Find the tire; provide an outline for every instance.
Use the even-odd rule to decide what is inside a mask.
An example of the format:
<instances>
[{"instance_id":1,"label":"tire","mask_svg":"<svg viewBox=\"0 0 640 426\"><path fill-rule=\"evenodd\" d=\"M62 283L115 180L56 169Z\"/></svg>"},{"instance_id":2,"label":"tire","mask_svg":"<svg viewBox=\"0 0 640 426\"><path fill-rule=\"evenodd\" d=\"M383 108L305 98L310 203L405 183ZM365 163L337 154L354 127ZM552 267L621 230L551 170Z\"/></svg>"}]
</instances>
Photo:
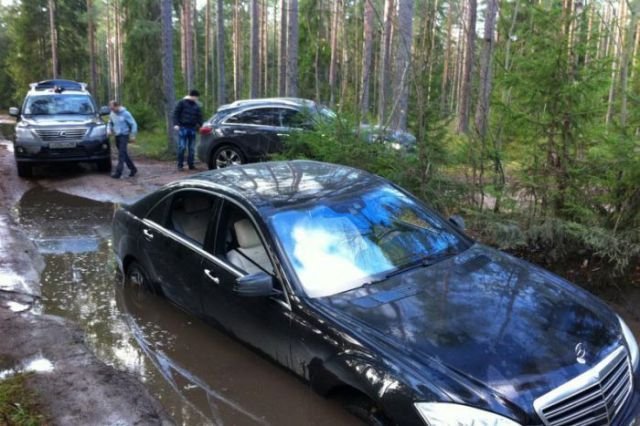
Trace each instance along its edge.
<instances>
[{"instance_id":1,"label":"tire","mask_svg":"<svg viewBox=\"0 0 640 426\"><path fill-rule=\"evenodd\" d=\"M111 172L112 168L112 163L110 158L108 159L104 159L97 162L98 171L100 172L107 173Z\"/></svg>"},{"instance_id":2,"label":"tire","mask_svg":"<svg viewBox=\"0 0 640 426\"><path fill-rule=\"evenodd\" d=\"M345 395L345 398L342 402L344 409L367 425L374 426L387 426L392 424L377 407L374 402L364 395L357 394L353 395Z\"/></svg>"},{"instance_id":3,"label":"tire","mask_svg":"<svg viewBox=\"0 0 640 426\"><path fill-rule=\"evenodd\" d=\"M24 178L29 178L33 176L33 172L32 165L27 163L16 162L17 169L17 173L19 177Z\"/></svg>"},{"instance_id":4,"label":"tire","mask_svg":"<svg viewBox=\"0 0 640 426\"><path fill-rule=\"evenodd\" d=\"M215 150L211 158L209 166L211 169L215 169L227 167L234 165L239 165L244 164L246 160L243 154L237 147L230 145L223 145Z\"/></svg>"},{"instance_id":5,"label":"tire","mask_svg":"<svg viewBox=\"0 0 640 426\"><path fill-rule=\"evenodd\" d=\"M136 303L142 302L150 294L156 293L155 288L149 279L148 275L142 266L136 261L132 261L126 269L125 278L125 286L129 286Z\"/></svg>"}]
</instances>

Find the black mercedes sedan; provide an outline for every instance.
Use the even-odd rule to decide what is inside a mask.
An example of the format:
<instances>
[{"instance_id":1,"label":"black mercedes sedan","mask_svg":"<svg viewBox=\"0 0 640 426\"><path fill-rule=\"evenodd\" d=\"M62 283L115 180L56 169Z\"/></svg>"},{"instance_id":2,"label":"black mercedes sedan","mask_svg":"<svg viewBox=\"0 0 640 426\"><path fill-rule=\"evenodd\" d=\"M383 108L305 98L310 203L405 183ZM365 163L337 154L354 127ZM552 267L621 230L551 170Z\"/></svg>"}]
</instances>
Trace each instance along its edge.
<instances>
[{"instance_id":1,"label":"black mercedes sedan","mask_svg":"<svg viewBox=\"0 0 640 426\"><path fill-rule=\"evenodd\" d=\"M462 232L459 221L446 220L404 190L379 177L354 168L308 161L258 163L209 171L177 181L116 212L113 225L114 247L127 285L160 292L177 305L220 328L302 378L320 394L339 397L352 412L371 424L426 425L609 425L632 426L640 424L640 378L638 346L631 331L620 318L599 299L543 269L473 241Z\"/></svg>"}]
</instances>

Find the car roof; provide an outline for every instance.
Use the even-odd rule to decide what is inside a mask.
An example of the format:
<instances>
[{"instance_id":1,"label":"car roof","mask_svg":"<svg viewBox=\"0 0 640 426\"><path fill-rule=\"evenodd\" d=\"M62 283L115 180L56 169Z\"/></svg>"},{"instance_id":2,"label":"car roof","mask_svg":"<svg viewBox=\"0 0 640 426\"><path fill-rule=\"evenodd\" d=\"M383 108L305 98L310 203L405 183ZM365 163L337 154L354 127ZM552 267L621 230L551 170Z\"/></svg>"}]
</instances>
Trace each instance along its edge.
<instances>
[{"instance_id":1,"label":"car roof","mask_svg":"<svg viewBox=\"0 0 640 426\"><path fill-rule=\"evenodd\" d=\"M333 198L389 183L385 180L365 171L341 165L305 160L294 161L280 161L256 163L213 170L197 174L173 183L172 185L215 188L230 192L252 204L256 209L265 211L290 207L314 200Z\"/></svg>"},{"instance_id":2,"label":"car roof","mask_svg":"<svg viewBox=\"0 0 640 426\"><path fill-rule=\"evenodd\" d=\"M86 91L66 90L61 91L63 92L57 92L52 89L46 90L30 91L28 92L27 96L43 96L66 95L81 95L90 96L90 93Z\"/></svg>"},{"instance_id":3,"label":"car roof","mask_svg":"<svg viewBox=\"0 0 640 426\"><path fill-rule=\"evenodd\" d=\"M317 104L311 100L301 98L285 97L276 97L272 98L262 98L238 100L229 104L223 105L218 108L218 111L221 111L238 108L244 108L258 106L271 105L299 107L313 107Z\"/></svg>"}]
</instances>

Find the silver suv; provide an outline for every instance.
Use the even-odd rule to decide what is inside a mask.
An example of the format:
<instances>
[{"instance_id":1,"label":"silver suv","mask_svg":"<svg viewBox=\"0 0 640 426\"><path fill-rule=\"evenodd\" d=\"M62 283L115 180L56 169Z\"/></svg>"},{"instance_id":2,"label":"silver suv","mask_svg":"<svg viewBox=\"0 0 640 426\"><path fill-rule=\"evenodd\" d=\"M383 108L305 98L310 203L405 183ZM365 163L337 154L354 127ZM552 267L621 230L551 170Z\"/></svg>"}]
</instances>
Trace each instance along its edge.
<instances>
[{"instance_id":1,"label":"silver suv","mask_svg":"<svg viewBox=\"0 0 640 426\"><path fill-rule=\"evenodd\" d=\"M109 172L111 168L110 148L106 126L100 116L109 114L108 107L97 108L95 101L86 88L86 84L68 80L46 80L36 83L32 83L21 108L11 107L8 113L17 118L14 141L14 151L18 175L22 177L31 177L33 165L51 162L96 162L100 172Z\"/></svg>"}]
</instances>

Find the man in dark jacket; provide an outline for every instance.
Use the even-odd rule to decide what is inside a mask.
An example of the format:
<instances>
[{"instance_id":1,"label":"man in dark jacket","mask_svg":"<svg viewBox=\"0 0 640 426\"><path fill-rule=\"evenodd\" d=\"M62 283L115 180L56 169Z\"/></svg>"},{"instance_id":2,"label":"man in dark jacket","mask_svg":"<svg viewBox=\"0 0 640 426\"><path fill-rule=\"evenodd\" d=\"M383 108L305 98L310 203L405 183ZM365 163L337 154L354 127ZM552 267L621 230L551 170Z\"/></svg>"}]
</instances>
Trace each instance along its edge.
<instances>
[{"instance_id":1,"label":"man in dark jacket","mask_svg":"<svg viewBox=\"0 0 640 426\"><path fill-rule=\"evenodd\" d=\"M195 169L194 160L195 139L197 130L201 127L203 122L202 111L198 102L199 92L196 90L191 90L188 96L179 101L176 106L173 113L174 127L178 132L179 137L177 161L177 166L179 170L183 170L184 156L185 150L188 149L188 155L187 162L189 169Z\"/></svg>"}]
</instances>

